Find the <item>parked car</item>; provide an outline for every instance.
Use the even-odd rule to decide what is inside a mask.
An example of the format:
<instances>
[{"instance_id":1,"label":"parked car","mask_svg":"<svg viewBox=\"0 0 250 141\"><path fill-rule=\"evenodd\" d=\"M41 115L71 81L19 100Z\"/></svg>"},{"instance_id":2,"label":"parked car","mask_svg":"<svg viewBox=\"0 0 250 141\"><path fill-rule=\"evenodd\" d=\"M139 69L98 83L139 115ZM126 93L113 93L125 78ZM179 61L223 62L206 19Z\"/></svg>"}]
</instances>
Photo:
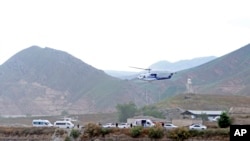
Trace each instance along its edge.
<instances>
[{"instance_id":1,"label":"parked car","mask_svg":"<svg viewBox=\"0 0 250 141\"><path fill-rule=\"evenodd\" d=\"M179 126L177 126L173 124L167 123L169 124L164 124L164 128L169 129L177 128Z\"/></svg>"},{"instance_id":2,"label":"parked car","mask_svg":"<svg viewBox=\"0 0 250 141\"><path fill-rule=\"evenodd\" d=\"M127 123L120 123L119 125L118 123L118 128L129 128L131 126Z\"/></svg>"},{"instance_id":3,"label":"parked car","mask_svg":"<svg viewBox=\"0 0 250 141\"><path fill-rule=\"evenodd\" d=\"M192 130L204 130L208 128L204 125L200 124L193 124L189 126L189 129Z\"/></svg>"},{"instance_id":4,"label":"parked car","mask_svg":"<svg viewBox=\"0 0 250 141\"><path fill-rule=\"evenodd\" d=\"M110 128L115 127L117 126L113 123L109 123L105 124L101 127L106 128Z\"/></svg>"}]
</instances>

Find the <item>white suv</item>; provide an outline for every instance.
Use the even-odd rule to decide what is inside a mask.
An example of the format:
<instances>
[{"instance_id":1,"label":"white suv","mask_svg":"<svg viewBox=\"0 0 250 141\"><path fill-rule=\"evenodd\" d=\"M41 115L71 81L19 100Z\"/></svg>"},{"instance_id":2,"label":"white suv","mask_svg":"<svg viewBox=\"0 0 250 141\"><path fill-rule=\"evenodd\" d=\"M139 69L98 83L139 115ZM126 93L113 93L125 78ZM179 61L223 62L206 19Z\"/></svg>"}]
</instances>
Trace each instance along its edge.
<instances>
[{"instance_id":1,"label":"white suv","mask_svg":"<svg viewBox=\"0 0 250 141\"><path fill-rule=\"evenodd\" d=\"M198 130L204 130L208 128L204 125L200 124L193 124L189 126L189 129L193 130L191 129Z\"/></svg>"},{"instance_id":2,"label":"white suv","mask_svg":"<svg viewBox=\"0 0 250 141\"><path fill-rule=\"evenodd\" d=\"M115 127L117 126L113 123L108 123L102 126L104 128L108 128Z\"/></svg>"},{"instance_id":3,"label":"white suv","mask_svg":"<svg viewBox=\"0 0 250 141\"><path fill-rule=\"evenodd\" d=\"M129 128L131 126L127 123L120 123L119 125L118 123L118 128Z\"/></svg>"}]
</instances>

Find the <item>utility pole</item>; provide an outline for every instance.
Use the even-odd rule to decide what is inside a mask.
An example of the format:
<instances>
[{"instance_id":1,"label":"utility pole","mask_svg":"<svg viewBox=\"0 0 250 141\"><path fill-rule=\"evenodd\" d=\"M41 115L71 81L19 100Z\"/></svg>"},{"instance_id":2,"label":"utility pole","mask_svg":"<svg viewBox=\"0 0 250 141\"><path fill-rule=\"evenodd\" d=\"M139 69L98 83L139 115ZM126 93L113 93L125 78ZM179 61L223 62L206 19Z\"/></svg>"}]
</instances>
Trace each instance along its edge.
<instances>
[{"instance_id":1,"label":"utility pole","mask_svg":"<svg viewBox=\"0 0 250 141\"><path fill-rule=\"evenodd\" d=\"M148 99L147 88L145 88L145 93L146 101L146 105L148 105Z\"/></svg>"}]
</instances>

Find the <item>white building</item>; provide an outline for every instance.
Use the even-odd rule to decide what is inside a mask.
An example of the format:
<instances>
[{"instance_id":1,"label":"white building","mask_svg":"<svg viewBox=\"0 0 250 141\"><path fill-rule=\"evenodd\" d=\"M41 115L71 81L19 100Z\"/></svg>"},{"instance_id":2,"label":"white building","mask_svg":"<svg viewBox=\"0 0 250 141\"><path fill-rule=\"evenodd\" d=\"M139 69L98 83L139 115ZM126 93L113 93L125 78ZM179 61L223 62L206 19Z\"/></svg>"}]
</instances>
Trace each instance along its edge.
<instances>
[{"instance_id":1,"label":"white building","mask_svg":"<svg viewBox=\"0 0 250 141\"><path fill-rule=\"evenodd\" d=\"M219 116L225 111L214 111L198 110L187 110L182 113L180 114L182 114L184 118L189 117L193 119L196 119L202 117L200 116L206 115L208 118L208 120L211 120L218 116Z\"/></svg>"}]
</instances>

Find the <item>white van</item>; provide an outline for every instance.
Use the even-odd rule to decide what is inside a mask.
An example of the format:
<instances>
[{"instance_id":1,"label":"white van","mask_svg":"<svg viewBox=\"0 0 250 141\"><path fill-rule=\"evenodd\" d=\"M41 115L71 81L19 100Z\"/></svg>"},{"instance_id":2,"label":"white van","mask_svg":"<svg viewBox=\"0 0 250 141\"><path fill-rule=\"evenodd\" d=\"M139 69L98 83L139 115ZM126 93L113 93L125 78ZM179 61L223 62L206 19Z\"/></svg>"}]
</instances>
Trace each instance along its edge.
<instances>
[{"instance_id":1,"label":"white van","mask_svg":"<svg viewBox=\"0 0 250 141\"><path fill-rule=\"evenodd\" d=\"M52 127L53 125L49 122L51 121L39 119L35 119L32 121L32 125L35 127Z\"/></svg>"},{"instance_id":2,"label":"white van","mask_svg":"<svg viewBox=\"0 0 250 141\"><path fill-rule=\"evenodd\" d=\"M152 127L156 125L149 119L135 119L134 123L133 124L132 122L133 126L139 126L148 127Z\"/></svg>"},{"instance_id":3,"label":"white van","mask_svg":"<svg viewBox=\"0 0 250 141\"><path fill-rule=\"evenodd\" d=\"M63 128L73 128L74 126L74 124L70 121L58 121L54 122L54 127Z\"/></svg>"}]
</instances>

